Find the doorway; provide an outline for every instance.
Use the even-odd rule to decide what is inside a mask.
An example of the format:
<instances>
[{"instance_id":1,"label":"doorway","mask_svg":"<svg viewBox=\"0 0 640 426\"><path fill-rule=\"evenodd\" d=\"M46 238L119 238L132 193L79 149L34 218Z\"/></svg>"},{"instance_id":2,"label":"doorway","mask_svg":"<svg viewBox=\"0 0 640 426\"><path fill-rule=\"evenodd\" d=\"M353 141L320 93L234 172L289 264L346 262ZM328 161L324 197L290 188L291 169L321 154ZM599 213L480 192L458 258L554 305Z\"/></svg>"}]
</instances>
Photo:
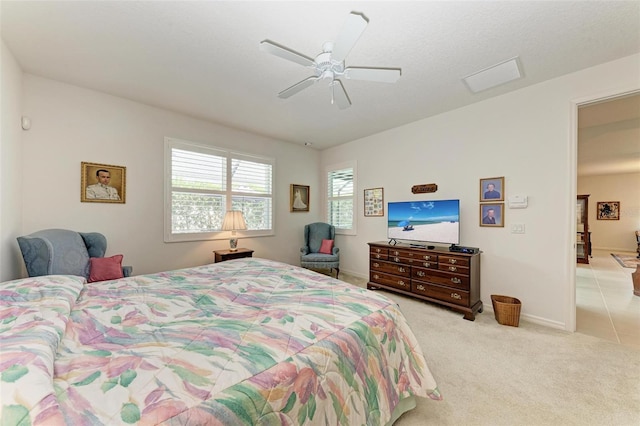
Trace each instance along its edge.
<instances>
[{"instance_id":1,"label":"doorway","mask_svg":"<svg viewBox=\"0 0 640 426\"><path fill-rule=\"evenodd\" d=\"M583 182L595 176L607 177L628 173L640 173L637 163L632 160L640 156L640 146L636 132L640 132L640 91L636 89L599 98L585 99L574 103L573 128L574 134L575 162L573 192L573 200L577 194L589 193L590 187ZM585 275L589 275L590 279L597 281L599 272L598 267L594 269L586 265L579 265L583 268L576 267L575 256L570 266L573 277L570 298L572 303L566 328L571 331L581 331L587 326L593 326L585 315L578 316L578 302L582 304L587 296L583 293L576 294L585 290L577 286L578 281L584 286ZM591 228L594 248L603 247L617 247L610 241L604 241L609 229L599 224ZM608 265L608 250L602 250L598 252L599 258L597 265ZM596 199L592 199L589 206L591 222L595 222ZM619 138L625 132L632 132L636 137L627 140ZM607 309L606 322L611 322L612 317L618 315ZM616 269L615 263L609 267ZM604 300L604 295L600 292L600 297ZM604 271L609 266L605 266L600 272ZM615 285L610 282L605 285ZM574 219L577 211L573 212Z\"/></svg>"}]
</instances>

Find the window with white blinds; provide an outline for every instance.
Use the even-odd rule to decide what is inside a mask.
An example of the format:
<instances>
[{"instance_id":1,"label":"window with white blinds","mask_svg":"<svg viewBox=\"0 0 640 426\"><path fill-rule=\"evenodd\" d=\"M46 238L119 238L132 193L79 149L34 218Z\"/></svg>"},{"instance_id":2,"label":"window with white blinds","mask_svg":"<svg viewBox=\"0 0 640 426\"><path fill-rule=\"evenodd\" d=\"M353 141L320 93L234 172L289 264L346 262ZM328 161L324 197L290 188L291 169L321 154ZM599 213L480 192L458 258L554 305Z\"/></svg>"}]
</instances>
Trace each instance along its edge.
<instances>
[{"instance_id":1,"label":"window with white blinds","mask_svg":"<svg viewBox=\"0 0 640 426\"><path fill-rule=\"evenodd\" d=\"M248 230L238 232L241 236L272 235L273 199L273 159L259 157L174 139L166 138L165 149L165 165L166 169L165 190L167 198L165 217L165 241L180 241L228 238L228 232L221 232L225 211L230 210L242 210Z\"/></svg>"},{"instance_id":2,"label":"window with white blinds","mask_svg":"<svg viewBox=\"0 0 640 426\"><path fill-rule=\"evenodd\" d=\"M350 162L327 168L327 222L335 226L337 233L355 234L355 215L356 197L355 178L356 170L355 163Z\"/></svg>"}]
</instances>

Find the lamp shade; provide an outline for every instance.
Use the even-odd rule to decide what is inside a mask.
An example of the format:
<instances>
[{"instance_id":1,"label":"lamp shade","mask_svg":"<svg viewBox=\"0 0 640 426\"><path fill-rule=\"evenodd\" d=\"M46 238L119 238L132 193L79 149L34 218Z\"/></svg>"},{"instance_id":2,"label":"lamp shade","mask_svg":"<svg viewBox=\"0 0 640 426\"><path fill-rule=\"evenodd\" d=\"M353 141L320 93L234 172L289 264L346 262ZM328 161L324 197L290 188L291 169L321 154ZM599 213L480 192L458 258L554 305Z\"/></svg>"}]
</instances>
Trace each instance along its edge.
<instances>
[{"instance_id":1,"label":"lamp shade","mask_svg":"<svg viewBox=\"0 0 640 426\"><path fill-rule=\"evenodd\" d=\"M225 231L246 230L247 228L242 212L238 210L234 210L230 211L227 211L225 215L222 227L222 230Z\"/></svg>"}]
</instances>

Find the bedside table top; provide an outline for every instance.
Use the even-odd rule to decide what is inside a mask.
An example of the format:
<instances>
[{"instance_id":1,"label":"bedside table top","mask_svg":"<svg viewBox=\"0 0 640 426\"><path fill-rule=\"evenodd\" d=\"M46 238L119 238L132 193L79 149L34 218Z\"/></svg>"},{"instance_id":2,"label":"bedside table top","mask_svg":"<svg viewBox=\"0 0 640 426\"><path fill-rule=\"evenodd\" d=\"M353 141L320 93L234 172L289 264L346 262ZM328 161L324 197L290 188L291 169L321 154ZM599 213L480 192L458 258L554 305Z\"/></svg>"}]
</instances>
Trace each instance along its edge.
<instances>
[{"instance_id":1,"label":"bedside table top","mask_svg":"<svg viewBox=\"0 0 640 426\"><path fill-rule=\"evenodd\" d=\"M242 253L252 253L255 251L254 250L243 248L237 248L237 249L233 251L229 249L221 250L214 250L213 252L216 254L220 255L224 255Z\"/></svg>"}]
</instances>

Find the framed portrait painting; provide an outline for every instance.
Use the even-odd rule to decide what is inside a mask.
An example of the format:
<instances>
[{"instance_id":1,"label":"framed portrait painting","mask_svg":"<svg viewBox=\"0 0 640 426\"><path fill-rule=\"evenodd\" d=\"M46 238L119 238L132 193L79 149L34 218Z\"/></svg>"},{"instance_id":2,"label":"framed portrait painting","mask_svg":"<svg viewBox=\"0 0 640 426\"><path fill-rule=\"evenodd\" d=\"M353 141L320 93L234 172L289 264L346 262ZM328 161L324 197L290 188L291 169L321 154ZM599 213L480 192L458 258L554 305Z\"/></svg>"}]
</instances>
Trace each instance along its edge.
<instances>
[{"instance_id":1,"label":"framed portrait painting","mask_svg":"<svg viewBox=\"0 0 640 426\"><path fill-rule=\"evenodd\" d=\"M480 204L480 226L489 227L504 227L504 203L488 203L484 204Z\"/></svg>"},{"instance_id":2,"label":"framed portrait painting","mask_svg":"<svg viewBox=\"0 0 640 426\"><path fill-rule=\"evenodd\" d=\"M597 202L597 220L620 220L620 201L606 201L604 202Z\"/></svg>"},{"instance_id":3,"label":"framed portrait painting","mask_svg":"<svg viewBox=\"0 0 640 426\"><path fill-rule=\"evenodd\" d=\"M118 203L124 204L126 200L126 167L113 165L83 162L81 164L81 202Z\"/></svg>"},{"instance_id":4,"label":"framed portrait painting","mask_svg":"<svg viewBox=\"0 0 640 426\"><path fill-rule=\"evenodd\" d=\"M504 177L494 177L492 178L486 178L480 179L480 202L489 202L504 201Z\"/></svg>"},{"instance_id":5,"label":"framed portrait painting","mask_svg":"<svg viewBox=\"0 0 640 426\"><path fill-rule=\"evenodd\" d=\"M374 188L370 189L364 189L364 216L384 216L384 207L383 188Z\"/></svg>"},{"instance_id":6,"label":"framed portrait painting","mask_svg":"<svg viewBox=\"0 0 640 426\"><path fill-rule=\"evenodd\" d=\"M310 196L310 187L305 185L290 184L290 212L309 212Z\"/></svg>"}]
</instances>

